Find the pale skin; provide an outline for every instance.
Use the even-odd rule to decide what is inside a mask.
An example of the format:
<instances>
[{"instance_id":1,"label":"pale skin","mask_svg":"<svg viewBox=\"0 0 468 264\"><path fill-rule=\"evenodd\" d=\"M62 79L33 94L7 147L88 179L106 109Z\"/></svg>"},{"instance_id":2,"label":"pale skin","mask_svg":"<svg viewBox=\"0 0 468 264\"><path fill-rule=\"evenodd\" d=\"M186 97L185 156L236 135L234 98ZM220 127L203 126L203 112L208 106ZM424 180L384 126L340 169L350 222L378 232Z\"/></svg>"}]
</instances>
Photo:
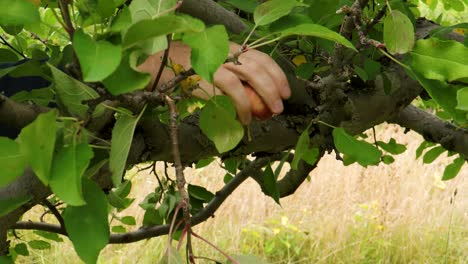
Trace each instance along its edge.
<instances>
[{"instance_id":1,"label":"pale skin","mask_svg":"<svg viewBox=\"0 0 468 264\"><path fill-rule=\"evenodd\" d=\"M203 99L207 99L215 94L224 94L230 97L236 108L239 120L245 125L249 124L252 119L252 106L249 100L243 83L248 83L262 99L273 114L280 114L284 109L282 101L290 97L291 93L289 85L286 76L277 63L271 57L266 54L256 50L249 50L239 55L240 66L231 62L221 65L214 75L214 90L213 85L204 80L199 81L200 89L193 91L193 95ZM179 42L172 42L170 48L169 57L173 63L181 64L186 69L190 69L190 48ZM147 72L151 74L154 82L157 70L161 65L162 53L158 53L149 57L139 68L142 72ZM165 83L174 77L174 73L169 69L163 71L159 84ZM230 43L230 55L239 52L240 46L234 43Z\"/></svg>"}]
</instances>

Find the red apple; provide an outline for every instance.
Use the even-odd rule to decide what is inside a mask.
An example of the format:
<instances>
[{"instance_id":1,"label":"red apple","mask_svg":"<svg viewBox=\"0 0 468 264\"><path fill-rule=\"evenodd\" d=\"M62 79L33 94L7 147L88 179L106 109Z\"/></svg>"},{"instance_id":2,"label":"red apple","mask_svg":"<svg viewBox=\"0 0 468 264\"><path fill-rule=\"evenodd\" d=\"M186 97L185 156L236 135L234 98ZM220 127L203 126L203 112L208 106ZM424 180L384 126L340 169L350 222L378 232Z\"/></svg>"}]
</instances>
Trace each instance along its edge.
<instances>
[{"instance_id":1,"label":"red apple","mask_svg":"<svg viewBox=\"0 0 468 264\"><path fill-rule=\"evenodd\" d=\"M244 87L249 99L251 106L251 111L253 116L259 118L257 119L265 120L271 118L273 114L268 107L264 102L262 99L254 90L249 84L245 83L244 82Z\"/></svg>"}]
</instances>

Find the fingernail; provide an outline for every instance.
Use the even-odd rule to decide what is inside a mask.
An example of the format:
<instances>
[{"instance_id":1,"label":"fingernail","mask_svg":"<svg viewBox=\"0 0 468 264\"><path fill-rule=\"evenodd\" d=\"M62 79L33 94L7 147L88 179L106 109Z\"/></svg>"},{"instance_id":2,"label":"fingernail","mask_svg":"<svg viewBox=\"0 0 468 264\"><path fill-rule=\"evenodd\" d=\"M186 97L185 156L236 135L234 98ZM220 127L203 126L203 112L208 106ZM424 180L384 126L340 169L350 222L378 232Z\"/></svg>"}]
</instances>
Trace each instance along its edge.
<instances>
[{"instance_id":1,"label":"fingernail","mask_svg":"<svg viewBox=\"0 0 468 264\"><path fill-rule=\"evenodd\" d=\"M273 106L273 112L278 114L282 112L283 110L283 104L281 100L279 100L275 102Z\"/></svg>"}]
</instances>

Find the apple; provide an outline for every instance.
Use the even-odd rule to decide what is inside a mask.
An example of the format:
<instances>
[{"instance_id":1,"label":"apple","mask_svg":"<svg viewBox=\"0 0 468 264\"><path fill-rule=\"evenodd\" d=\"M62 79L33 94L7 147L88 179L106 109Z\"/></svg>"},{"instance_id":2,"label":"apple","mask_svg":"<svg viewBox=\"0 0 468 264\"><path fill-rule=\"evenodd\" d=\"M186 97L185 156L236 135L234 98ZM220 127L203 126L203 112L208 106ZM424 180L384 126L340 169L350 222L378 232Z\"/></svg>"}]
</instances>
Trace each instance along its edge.
<instances>
[{"instance_id":1,"label":"apple","mask_svg":"<svg viewBox=\"0 0 468 264\"><path fill-rule=\"evenodd\" d=\"M262 99L254 90L249 84L245 83L243 83L244 87L249 99L251 106L251 111L253 116L259 119L264 120L271 118L273 114L268 107L264 102Z\"/></svg>"}]
</instances>

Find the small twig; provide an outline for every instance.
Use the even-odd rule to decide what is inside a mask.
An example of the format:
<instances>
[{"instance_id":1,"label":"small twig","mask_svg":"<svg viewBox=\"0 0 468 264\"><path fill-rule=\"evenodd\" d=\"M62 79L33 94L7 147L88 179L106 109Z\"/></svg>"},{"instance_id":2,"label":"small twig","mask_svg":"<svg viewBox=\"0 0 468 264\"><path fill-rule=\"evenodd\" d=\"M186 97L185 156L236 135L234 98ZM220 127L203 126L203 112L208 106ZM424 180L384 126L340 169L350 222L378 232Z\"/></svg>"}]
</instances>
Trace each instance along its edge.
<instances>
[{"instance_id":1,"label":"small twig","mask_svg":"<svg viewBox=\"0 0 468 264\"><path fill-rule=\"evenodd\" d=\"M70 3L69 1L65 0L59 0L58 3L59 8L61 12L65 27L65 29L68 33L70 37L70 41L71 39L72 41L75 30L73 25L71 19L70 13L68 7Z\"/></svg>"},{"instance_id":2,"label":"small twig","mask_svg":"<svg viewBox=\"0 0 468 264\"><path fill-rule=\"evenodd\" d=\"M5 45L21 56L25 59L27 59L27 57L21 52L14 47L9 43L8 42L8 41L1 36L0 35L0 39L4 45Z\"/></svg>"},{"instance_id":3,"label":"small twig","mask_svg":"<svg viewBox=\"0 0 468 264\"><path fill-rule=\"evenodd\" d=\"M177 122L178 114L176 106L174 100L166 95L165 99L169 107L170 113L170 134L172 146L172 154L174 162L176 175L176 180L179 193L181 195L183 206L183 215L186 226L189 226L187 232L187 250L189 259L193 258L193 252L191 242L191 230L190 226L191 222L190 207L189 195L185 187L186 183L181 160L178 137L178 127Z\"/></svg>"},{"instance_id":4,"label":"small twig","mask_svg":"<svg viewBox=\"0 0 468 264\"><path fill-rule=\"evenodd\" d=\"M163 58L162 59L161 64L159 68L154 82L152 86L151 91L155 91L157 86L159 82L165 67L167 67L166 66L169 56L170 47L171 43L171 39L172 39L171 35L167 35L167 45L168 45L164 52Z\"/></svg>"},{"instance_id":5,"label":"small twig","mask_svg":"<svg viewBox=\"0 0 468 264\"><path fill-rule=\"evenodd\" d=\"M386 13L387 5L384 5L383 7L376 15L370 23L366 25L366 27L364 31L364 34L367 35L372 28L378 23L385 14Z\"/></svg>"},{"instance_id":6,"label":"small twig","mask_svg":"<svg viewBox=\"0 0 468 264\"><path fill-rule=\"evenodd\" d=\"M195 72L193 68L189 69L180 73L171 80L166 83L162 84L158 89L159 92L162 93L167 93L169 92L177 86L177 85L188 77L189 77L195 74Z\"/></svg>"}]
</instances>

